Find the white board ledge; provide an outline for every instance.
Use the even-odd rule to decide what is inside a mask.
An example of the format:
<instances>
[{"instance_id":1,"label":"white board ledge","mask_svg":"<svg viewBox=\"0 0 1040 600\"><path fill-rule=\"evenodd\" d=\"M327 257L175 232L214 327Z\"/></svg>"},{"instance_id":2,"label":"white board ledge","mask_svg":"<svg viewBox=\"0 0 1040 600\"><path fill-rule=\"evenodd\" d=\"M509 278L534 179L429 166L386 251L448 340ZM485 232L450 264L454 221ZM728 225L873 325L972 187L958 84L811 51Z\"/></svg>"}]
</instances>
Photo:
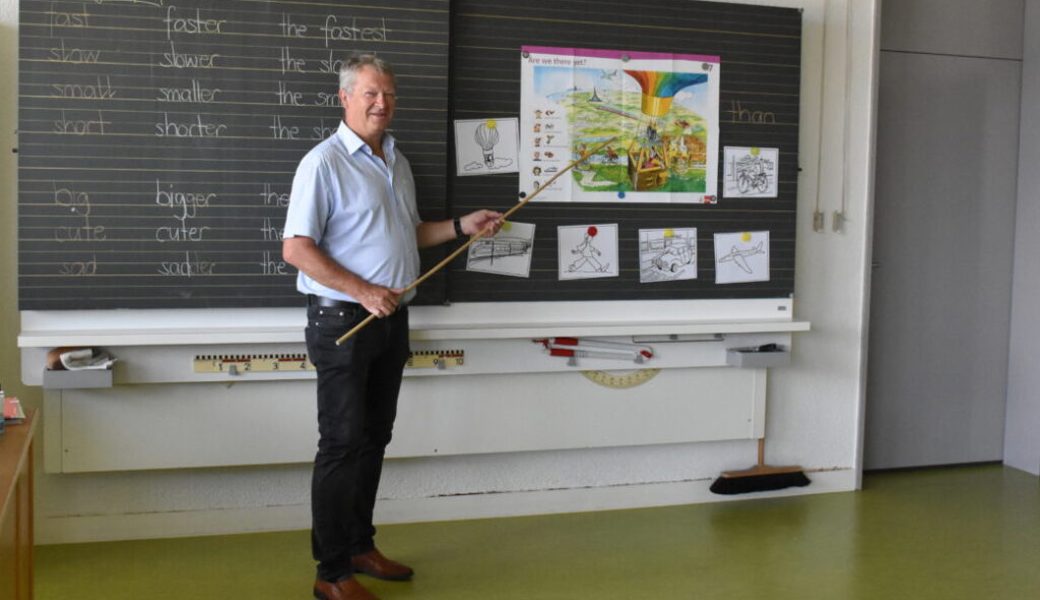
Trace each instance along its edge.
<instances>
[{"instance_id":1,"label":"white board ledge","mask_svg":"<svg viewBox=\"0 0 1040 600\"><path fill-rule=\"evenodd\" d=\"M769 333L809 331L810 322L792 320L791 299L757 299L753 300L538 303L472 303L443 306L424 306L411 308L411 336L413 340L517 339L556 336L633 336L704 335L738 333ZM301 308L268 309L199 309L80 311L23 311L18 345L22 348L50 348L64 346L159 346L279 343L302 343L306 316Z\"/></svg>"},{"instance_id":2,"label":"white board ledge","mask_svg":"<svg viewBox=\"0 0 1040 600\"><path fill-rule=\"evenodd\" d=\"M810 322L783 321L725 322L662 321L632 323L598 322L504 324L500 325L480 324L467 327L442 327L412 328L411 336L413 340L431 340L502 339L552 337L581 337L697 335L705 335L739 333L765 333L807 331L810 327Z\"/></svg>"}]
</instances>

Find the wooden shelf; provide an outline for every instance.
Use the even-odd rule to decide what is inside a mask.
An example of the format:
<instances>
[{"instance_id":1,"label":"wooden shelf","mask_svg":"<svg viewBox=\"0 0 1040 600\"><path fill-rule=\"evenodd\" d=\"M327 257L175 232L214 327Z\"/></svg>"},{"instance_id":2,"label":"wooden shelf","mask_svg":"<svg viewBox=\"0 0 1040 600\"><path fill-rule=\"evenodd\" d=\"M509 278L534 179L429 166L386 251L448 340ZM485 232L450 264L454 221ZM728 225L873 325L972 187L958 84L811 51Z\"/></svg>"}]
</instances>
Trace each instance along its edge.
<instances>
[{"instance_id":1,"label":"wooden shelf","mask_svg":"<svg viewBox=\"0 0 1040 600\"><path fill-rule=\"evenodd\" d=\"M28 411L25 422L17 425L8 425L0 439L0 600L30 600L33 596L33 458L32 448L33 436L37 420L37 411Z\"/></svg>"}]
</instances>

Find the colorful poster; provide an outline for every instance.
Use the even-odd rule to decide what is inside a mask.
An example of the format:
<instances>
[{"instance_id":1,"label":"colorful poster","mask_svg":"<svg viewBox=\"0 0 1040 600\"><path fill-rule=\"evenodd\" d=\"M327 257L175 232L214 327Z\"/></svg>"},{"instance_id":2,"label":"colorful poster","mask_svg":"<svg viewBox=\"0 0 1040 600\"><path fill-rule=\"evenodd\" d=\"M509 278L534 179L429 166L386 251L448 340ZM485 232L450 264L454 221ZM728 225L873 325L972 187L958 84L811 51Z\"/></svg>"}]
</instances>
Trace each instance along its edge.
<instances>
[{"instance_id":1,"label":"colorful poster","mask_svg":"<svg viewBox=\"0 0 1040 600\"><path fill-rule=\"evenodd\" d=\"M769 231L717 233L714 237L716 284L725 284L764 281L770 281L770 270Z\"/></svg>"},{"instance_id":2,"label":"colorful poster","mask_svg":"<svg viewBox=\"0 0 1040 600\"><path fill-rule=\"evenodd\" d=\"M665 229L639 229L639 249L640 283L647 283L693 279L697 279L697 228L669 228Z\"/></svg>"},{"instance_id":3,"label":"colorful poster","mask_svg":"<svg viewBox=\"0 0 1040 600\"><path fill-rule=\"evenodd\" d=\"M517 154L518 150L518 118L506 118L504 119L482 119L458 120L454 122L457 176L463 176L518 172Z\"/></svg>"},{"instance_id":4,"label":"colorful poster","mask_svg":"<svg viewBox=\"0 0 1040 600\"><path fill-rule=\"evenodd\" d=\"M724 152L723 198L777 198L777 183L779 148L735 147L726 146Z\"/></svg>"},{"instance_id":5,"label":"colorful poster","mask_svg":"<svg viewBox=\"0 0 1040 600\"><path fill-rule=\"evenodd\" d=\"M495 236L479 239L469 246L467 261L467 270L526 278L529 277L531 259L533 252L536 225L532 224L507 221Z\"/></svg>"},{"instance_id":6,"label":"colorful poster","mask_svg":"<svg viewBox=\"0 0 1040 600\"><path fill-rule=\"evenodd\" d=\"M720 58L712 56L524 46L522 50L520 148L520 192L530 193L579 157L589 155L568 173L552 182L533 201L661 203L715 203L718 169Z\"/></svg>"},{"instance_id":7,"label":"colorful poster","mask_svg":"<svg viewBox=\"0 0 1040 600\"><path fill-rule=\"evenodd\" d=\"M618 224L599 224L597 225L563 226L558 227L558 257L559 279L564 280L615 277L619 276L618 253Z\"/></svg>"}]
</instances>

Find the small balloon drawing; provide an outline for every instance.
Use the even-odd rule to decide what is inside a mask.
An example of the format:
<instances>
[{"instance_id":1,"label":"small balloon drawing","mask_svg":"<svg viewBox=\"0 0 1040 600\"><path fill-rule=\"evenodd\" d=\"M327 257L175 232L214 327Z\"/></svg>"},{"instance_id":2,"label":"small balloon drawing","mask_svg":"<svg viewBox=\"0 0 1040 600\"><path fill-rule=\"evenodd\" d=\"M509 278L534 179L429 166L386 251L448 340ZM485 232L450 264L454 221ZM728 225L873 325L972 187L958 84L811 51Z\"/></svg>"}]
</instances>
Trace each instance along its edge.
<instances>
[{"instance_id":1,"label":"small balloon drawing","mask_svg":"<svg viewBox=\"0 0 1040 600\"><path fill-rule=\"evenodd\" d=\"M474 139L481 148L483 152L483 156L484 164L491 169L495 166L494 146L499 142L500 136L496 123L492 118L477 127L474 134Z\"/></svg>"}]
</instances>

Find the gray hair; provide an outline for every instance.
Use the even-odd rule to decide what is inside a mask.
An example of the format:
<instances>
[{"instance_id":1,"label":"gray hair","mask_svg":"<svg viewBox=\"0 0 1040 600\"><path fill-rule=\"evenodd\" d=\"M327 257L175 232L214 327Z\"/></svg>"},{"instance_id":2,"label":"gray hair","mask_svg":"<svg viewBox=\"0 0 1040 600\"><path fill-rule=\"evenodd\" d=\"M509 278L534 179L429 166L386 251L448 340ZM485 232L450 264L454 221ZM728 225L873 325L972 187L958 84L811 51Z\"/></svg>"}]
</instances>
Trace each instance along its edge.
<instances>
[{"instance_id":1,"label":"gray hair","mask_svg":"<svg viewBox=\"0 0 1040 600\"><path fill-rule=\"evenodd\" d=\"M353 92L353 87L356 81L357 75L363 68L370 67L381 74L389 75L396 82L396 78L392 68L389 63L379 58L373 54L353 54L342 62L339 72L339 87L344 90L349 94Z\"/></svg>"}]
</instances>

